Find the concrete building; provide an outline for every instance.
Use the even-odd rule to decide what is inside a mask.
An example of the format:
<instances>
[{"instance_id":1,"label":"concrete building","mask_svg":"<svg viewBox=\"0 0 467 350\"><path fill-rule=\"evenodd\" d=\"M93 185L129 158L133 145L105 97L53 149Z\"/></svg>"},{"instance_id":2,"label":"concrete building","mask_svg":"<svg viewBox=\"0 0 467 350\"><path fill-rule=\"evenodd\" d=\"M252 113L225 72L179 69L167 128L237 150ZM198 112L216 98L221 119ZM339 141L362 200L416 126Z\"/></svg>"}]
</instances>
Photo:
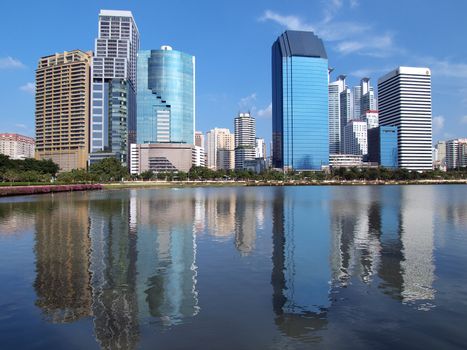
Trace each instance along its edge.
<instances>
[{"instance_id":1,"label":"concrete building","mask_svg":"<svg viewBox=\"0 0 467 350\"><path fill-rule=\"evenodd\" d=\"M354 86L352 89L352 102L353 107L352 114L352 119L359 119L361 116L361 107L362 93L362 89L361 85L359 86Z\"/></svg>"},{"instance_id":2,"label":"concrete building","mask_svg":"<svg viewBox=\"0 0 467 350\"><path fill-rule=\"evenodd\" d=\"M172 49L170 46L163 46L157 50L142 50L138 51L137 72L138 87L137 92L137 128L138 132L137 139L137 144L169 142L194 144L195 108L195 57L186 53Z\"/></svg>"},{"instance_id":3,"label":"concrete building","mask_svg":"<svg viewBox=\"0 0 467 350\"><path fill-rule=\"evenodd\" d=\"M195 145L193 148L193 159L192 164L193 166L204 167L206 166L205 155L204 148L200 147Z\"/></svg>"},{"instance_id":4,"label":"concrete building","mask_svg":"<svg viewBox=\"0 0 467 350\"><path fill-rule=\"evenodd\" d=\"M207 132L207 167L214 170L224 169L225 170L230 170L235 168L235 156L234 152L235 144L235 139L234 134L231 133L229 129L223 128L215 128Z\"/></svg>"},{"instance_id":5,"label":"concrete building","mask_svg":"<svg viewBox=\"0 0 467 350\"><path fill-rule=\"evenodd\" d=\"M460 139L455 139L446 141L446 165L447 169L458 169L467 167L467 138Z\"/></svg>"},{"instance_id":6,"label":"concrete building","mask_svg":"<svg viewBox=\"0 0 467 350\"><path fill-rule=\"evenodd\" d=\"M129 150L129 145L136 142L136 104L137 78L137 56L140 40L138 30L131 11L101 10L99 14L98 36L95 40L95 48L93 60L92 79L92 97L90 145L91 154L89 159L91 163L106 157L116 157L126 166Z\"/></svg>"},{"instance_id":7,"label":"concrete building","mask_svg":"<svg viewBox=\"0 0 467 350\"><path fill-rule=\"evenodd\" d=\"M266 144L264 138L256 138L255 141L255 158L260 158L265 159L267 158L266 149Z\"/></svg>"},{"instance_id":8,"label":"concrete building","mask_svg":"<svg viewBox=\"0 0 467 350\"><path fill-rule=\"evenodd\" d=\"M42 57L39 61L36 73L35 114L36 149L35 154L36 159L51 159L60 166L61 171L68 171L78 168L86 168L89 149L89 107L91 76L91 66L92 54L77 50Z\"/></svg>"},{"instance_id":9,"label":"concrete building","mask_svg":"<svg viewBox=\"0 0 467 350\"><path fill-rule=\"evenodd\" d=\"M0 154L3 154L7 156L11 159L17 159L34 158L35 145L35 141L32 137L24 136L19 134L5 133L0 133Z\"/></svg>"},{"instance_id":10,"label":"concrete building","mask_svg":"<svg viewBox=\"0 0 467 350\"><path fill-rule=\"evenodd\" d=\"M361 120L365 121L367 124L367 128L368 130L379 126L379 115L378 111L374 110L368 110L362 114L362 116Z\"/></svg>"},{"instance_id":11,"label":"concrete building","mask_svg":"<svg viewBox=\"0 0 467 350\"><path fill-rule=\"evenodd\" d=\"M431 69L419 67L399 67L380 78L378 82L379 106L379 125L384 126L396 126L398 130L398 163L400 167L412 170L422 171L431 170L433 166L432 159L432 120L431 97Z\"/></svg>"},{"instance_id":12,"label":"concrete building","mask_svg":"<svg viewBox=\"0 0 467 350\"><path fill-rule=\"evenodd\" d=\"M440 141L436 144L435 149L435 155L433 160L434 164L434 168L437 169L445 171L446 169L446 141Z\"/></svg>"},{"instance_id":13,"label":"concrete building","mask_svg":"<svg viewBox=\"0 0 467 350\"><path fill-rule=\"evenodd\" d=\"M329 162L329 166L332 168L340 168L357 167L361 167L363 164L363 160L361 155L349 154L331 154L330 157Z\"/></svg>"},{"instance_id":14,"label":"concrete building","mask_svg":"<svg viewBox=\"0 0 467 350\"><path fill-rule=\"evenodd\" d=\"M131 157L130 174L140 174L145 171L150 170L154 172L173 172L182 171L187 172L192 168L195 149L193 145L178 143L160 143L156 144L131 144Z\"/></svg>"},{"instance_id":15,"label":"concrete building","mask_svg":"<svg viewBox=\"0 0 467 350\"><path fill-rule=\"evenodd\" d=\"M345 144L346 146L346 138L345 140L346 135L345 130L346 126L352 119L353 110L352 99L353 99L351 90L346 86L345 86L343 91L340 94L340 116L341 120L340 122L341 132L340 153L346 153Z\"/></svg>"},{"instance_id":16,"label":"concrete building","mask_svg":"<svg viewBox=\"0 0 467 350\"><path fill-rule=\"evenodd\" d=\"M244 162L247 160L255 160L256 133L255 120L249 113L239 113L234 122L235 130L235 169L244 169Z\"/></svg>"},{"instance_id":17,"label":"concrete building","mask_svg":"<svg viewBox=\"0 0 467 350\"><path fill-rule=\"evenodd\" d=\"M343 133L341 129L341 122L340 95L346 87L345 82L345 75L339 75L337 80L329 84L329 150L330 154L336 154L341 152L341 144L342 140L341 138Z\"/></svg>"},{"instance_id":18,"label":"concrete building","mask_svg":"<svg viewBox=\"0 0 467 350\"><path fill-rule=\"evenodd\" d=\"M205 148L205 139L204 134L200 131L195 131L195 146L202 147L204 150Z\"/></svg>"},{"instance_id":19,"label":"concrete building","mask_svg":"<svg viewBox=\"0 0 467 350\"><path fill-rule=\"evenodd\" d=\"M345 154L366 155L368 150L367 133L367 123L363 121L355 120L351 120L345 127Z\"/></svg>"},{"instance_id":20,"label":"concrete building","mask_svg":"<svg viewBox=\"0 0 467 350\"><path fill-rule=\"evenodd\" d=\"M287 30L275 41L272 47L272 129L273 151L273 168L304 170L320 170L329 164L329 149L328 86L329 82L328 73L328 58L322 40L311 32Z\"/></svg>"},{"instance_id":21,"label":"concrete building","mask_svg":"<svg viewBox=\"0 0 467 350\"><path fill-rule=\"evenodd\" d=\"M379 127L368 129L368 161L377 163L381 166L388 168L397 168L398 164L397 159L397 127L391 126L381 126Z\"/></svg>"},{"instance_id":22,"label":"concrete building","mask_svg":"<svg viewBox=\"0 0 467 350\"><path fill-rule=\"evenodd\" d=\"M377 109L375 96L374 89L370 84L370 78L363 78L360 83L361 89L360 112L360 116L357 118L361 118L364 115L369 111L373 111Z\"/></svg>"}]
</instances>

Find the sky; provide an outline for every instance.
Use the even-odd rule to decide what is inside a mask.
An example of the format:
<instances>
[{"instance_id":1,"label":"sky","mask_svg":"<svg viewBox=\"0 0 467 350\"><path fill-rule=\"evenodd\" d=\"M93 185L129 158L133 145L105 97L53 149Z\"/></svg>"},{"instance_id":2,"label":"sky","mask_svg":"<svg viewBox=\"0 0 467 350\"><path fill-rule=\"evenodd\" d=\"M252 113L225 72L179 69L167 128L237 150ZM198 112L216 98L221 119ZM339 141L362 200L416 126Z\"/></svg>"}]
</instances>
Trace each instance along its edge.
<instances>
[{"instance_id":1,"label":"sky","mask_svg":"<svg viewBox=\"0 0 467 350\"><path fill-rule=\"evenodd\" d=\"M73 3L54 0L42 1L30 1L18 0L2 2L0 61L0 93L1 99L0 132L16 132L34 137L34 87L35 71L39 57L74 49L93 50L97 32L99 9L129 10L133 12L141 37L141 49L157 49L162 45L169 45L176 49L196 56L196 129L205 132L215 127L229 127L233 132L233 119L239 112L250 111L257 121L257 137L264 137L269 143L271 135L271 45L285 29L314 31L324 42L330 65L334 70L332 78L345 73L349 87L357 85L362 77L370 77L375 88L379 77L399 66L419 66L432 68L433 141L467 136L467 20L467 0L440 1L410 0L377 1L373 0L266 0L251 1L178 0L164 1L146 0L116 1L82 0Z\"/></svg>"}]
</instances>

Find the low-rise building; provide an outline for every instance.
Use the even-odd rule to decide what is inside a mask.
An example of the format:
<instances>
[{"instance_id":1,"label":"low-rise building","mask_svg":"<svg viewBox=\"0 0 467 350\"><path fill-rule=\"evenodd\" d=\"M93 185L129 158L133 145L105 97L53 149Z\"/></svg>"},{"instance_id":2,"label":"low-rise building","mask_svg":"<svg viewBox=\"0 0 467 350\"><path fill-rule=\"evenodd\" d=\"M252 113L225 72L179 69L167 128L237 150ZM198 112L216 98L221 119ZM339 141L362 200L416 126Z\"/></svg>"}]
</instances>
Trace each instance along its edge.
<instances>
[{"instance_id":1,"label":"low-rise building","mask_svg":"<svg viewBox=\"0 0 467 350\"><path fill-rule=\"evenodd\" d=\"M2 133L0 136L0 154L3 154L7 156L11 159L17 159L34 158L35 141L33 138L13 133Z\"/></svg>"},{"instance_id":2,"label":"low-rise building","mask_svg":"<svg viewBox=\"0 0 467 350\"><path fill-rule=\"evenodd\" d=\"M381 166L389 168L397 168L398 166L397 132L397 126L380 126L368 130L368 161L377 163Z\"/></svg>"}]
</instances>

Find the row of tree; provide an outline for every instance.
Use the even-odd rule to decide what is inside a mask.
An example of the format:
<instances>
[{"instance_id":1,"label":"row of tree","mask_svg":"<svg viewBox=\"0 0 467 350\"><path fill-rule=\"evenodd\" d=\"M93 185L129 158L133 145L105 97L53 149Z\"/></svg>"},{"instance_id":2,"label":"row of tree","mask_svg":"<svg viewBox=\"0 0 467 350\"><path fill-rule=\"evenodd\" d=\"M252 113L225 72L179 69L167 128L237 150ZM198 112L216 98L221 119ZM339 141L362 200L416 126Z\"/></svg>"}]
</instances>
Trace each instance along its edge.
<instances>
[{"instance_id":1,"label":"row of tree","mask_svg":"<svg viewBox=\"0 0 467 350\"><path fill-rule=\"evenodd\" d=\"M179 181L191 180L195 181L216 180L227 180L288 181L292 180L303 181L344 180L348 181L357 180L394 180L398 181L428 179L467 179L467 169L444 172L437 170L422 172L410 171L406 169L390 169L382 167L374 168L339 168L326 172L317 171L293 172L283 172L275 170L268 170L259 174L245 170L214 170L204 167L192 167L189 172L155 172L148 170L137 176L130 175L127 168L122 166L116 158L107 158L93 164L87 169L75 169L69 172L58 173L60 167L51 160L37 160L33 159L17 160L10 159L6 156L0 154L0 181L7 182L48 182L55 180L60 183L92 183L97 182L102 183L126 180L156 180Z\"/></svg>"}]
</instances>

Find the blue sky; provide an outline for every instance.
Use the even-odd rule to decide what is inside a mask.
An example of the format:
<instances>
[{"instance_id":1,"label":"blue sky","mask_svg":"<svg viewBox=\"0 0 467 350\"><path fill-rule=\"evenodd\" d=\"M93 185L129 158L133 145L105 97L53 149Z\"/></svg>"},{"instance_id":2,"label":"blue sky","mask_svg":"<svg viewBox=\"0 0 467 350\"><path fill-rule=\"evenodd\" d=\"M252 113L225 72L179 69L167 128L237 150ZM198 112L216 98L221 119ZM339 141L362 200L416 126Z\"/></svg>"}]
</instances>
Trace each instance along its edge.
<instances>
[{"instance_id":1,"label":"blue sky","mask_svg":"<svg viewBox=\"0 0 467 350\"><path fill-rule=\"evenodd\" d=\"M370 76L375 87L379 76L401 65L428 66L432 71L434 140L467 136L467 20L467 0L438 1L310 0L219 1L189 0L155 1L109 1L83 0L74 3L79 7L67 6L67 1L5 1L2 6L0 62L1 132L16 132L34 136L34 74L39 57L71 49L93 50L99 9L132 10L141 34L141 49L154 49L166 44L196 56L197 114L196 129L205 132L214 127L230 127L233 131L233 119L238 112L250 110L257 120L257 135L270 141L271 136L271 122L270 53L272 42L286 29L313 30L323 39L334 74L347 74L349 85L356 85L362 76Z\"/></svg>"}]
</instances>

